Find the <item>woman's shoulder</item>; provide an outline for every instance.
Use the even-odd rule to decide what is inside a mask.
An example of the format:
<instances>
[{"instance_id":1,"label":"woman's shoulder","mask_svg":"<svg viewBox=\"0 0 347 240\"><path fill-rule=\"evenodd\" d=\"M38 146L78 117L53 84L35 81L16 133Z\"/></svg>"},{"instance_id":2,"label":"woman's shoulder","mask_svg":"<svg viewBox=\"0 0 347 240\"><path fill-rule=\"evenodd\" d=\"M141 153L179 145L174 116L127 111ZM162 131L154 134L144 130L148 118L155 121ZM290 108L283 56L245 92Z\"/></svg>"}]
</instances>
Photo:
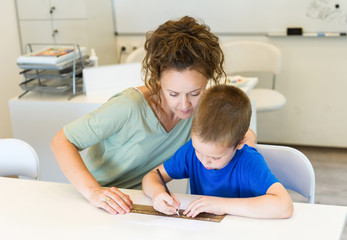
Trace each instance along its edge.
<instances>
[{"instance_id":1,"label":"woman's shoulder","mask_svg":"<svg viewBox=\"0 0 347 240\"><path fill-rule=\"evenodd\" d=\"M112 108L116 106L119 110L122 109L133 109L146 107L147 103L146 100L143 95L139 91L134 88L130 88L126 89L112 96L108 101L103 104L103 108Z\"/></svg>"},{"instance_id":2,"label":"woman's shoulder","mask_svg":"<svg viewBox=\"0 0 347 240\"><path fill-rule=\"evenodd\" d=\"M109 99L107 102L117 102L126 100L127 101L132 102L136 102L140 100L144 99L144 97L141 93L141 92L136 89L132 87L131 87L117 93L111 97Z\"/></svg>"},{"instance_id":3,"label":"woman's shoulder","mask_svg":"<svg viewBox=\"0 0 347 240\"><path fill-rule=\"evenodd\" d=\"M128 88L114 95L107 101L91 113L89 117L94 117L103 118L107 117L111 122L113 118L120 119L126 118L135 113L140 112L147 108L146 101L136 90L132 88Z\"/></svg>"}]
</instances>

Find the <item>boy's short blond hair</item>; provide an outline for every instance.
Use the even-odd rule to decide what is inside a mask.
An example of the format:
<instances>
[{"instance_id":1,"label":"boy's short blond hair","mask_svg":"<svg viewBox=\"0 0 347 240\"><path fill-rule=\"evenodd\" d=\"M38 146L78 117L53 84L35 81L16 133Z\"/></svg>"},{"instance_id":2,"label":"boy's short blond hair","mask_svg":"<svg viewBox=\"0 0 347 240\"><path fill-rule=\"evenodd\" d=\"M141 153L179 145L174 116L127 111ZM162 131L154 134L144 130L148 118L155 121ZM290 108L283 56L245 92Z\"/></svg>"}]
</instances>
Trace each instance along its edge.
<instances>
[{"instance_id":1,"label":"boy's short blond hair","mask_svg":"<svg viewBox=\"0 0 347 240\"><path fill-rule=\"evenodd\" d=\"M199 137L204 142L211 143L215 145L221 145L227 147L236 147L241 142L249 128L252 111L250 101L247 95L240 88L224 84L211 87L204 93L194 113L193 117L191 133Z\"/></svg>"}]
</instances>

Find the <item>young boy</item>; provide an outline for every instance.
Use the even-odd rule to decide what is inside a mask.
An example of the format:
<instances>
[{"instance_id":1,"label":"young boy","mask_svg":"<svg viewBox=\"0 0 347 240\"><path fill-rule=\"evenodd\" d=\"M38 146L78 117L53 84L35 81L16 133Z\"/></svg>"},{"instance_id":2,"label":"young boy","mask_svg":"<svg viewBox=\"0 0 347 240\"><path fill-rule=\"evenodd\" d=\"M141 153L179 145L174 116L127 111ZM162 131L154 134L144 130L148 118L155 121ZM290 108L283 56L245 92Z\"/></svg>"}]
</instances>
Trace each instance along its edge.
<instances>
[{"instance_id":1,"label":"young boy","mask_svg":"<svg viewBox=\"0 0 347 240\"><path fill-rule=\"evenodd\" d=\"M245 134L249 127L251 115L251 106L250 101L246 94L238 88L227 85L220 85L209 88L203 96L194 113L191 132L191 140L184 145L168 160L158 167L163 177L165 182L175 179L190 178L191 194L205 195L190 203L183 214L193 218L202 212L218 214L229 214L257 218L289 218L293 212L293 206L292 201L287 191L272 174L263 158L255 148L243 144ZM152 198L153 207L157 210L166 214L174 214L181 204L174 194L168 195L155 168L143 178L143 190L146 195Z\"/></svg>"}]
</instances>

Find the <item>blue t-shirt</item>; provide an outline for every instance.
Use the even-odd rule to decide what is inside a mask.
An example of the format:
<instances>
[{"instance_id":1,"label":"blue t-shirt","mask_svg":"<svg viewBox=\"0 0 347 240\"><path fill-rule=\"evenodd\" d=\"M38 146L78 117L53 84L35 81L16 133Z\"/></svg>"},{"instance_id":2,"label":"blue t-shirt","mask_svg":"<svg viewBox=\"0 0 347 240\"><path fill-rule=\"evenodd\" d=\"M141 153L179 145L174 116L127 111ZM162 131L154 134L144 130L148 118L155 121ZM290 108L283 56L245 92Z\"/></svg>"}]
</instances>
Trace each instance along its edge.
<instances>
[{"instance_id":1,"label":"blue t-shirt","mask_svg":"<svg viewBox=\"0 0 347 240\"><path fill-rule=\"evenodd\" d=\"M184 145L169 159L164 163L164 167L169 176L174 179L190 178L191 193L201 195L237 198L244 198L264 195L272 184L278 181L268 167L263 157L255 148L245 145L241 150L237 150L233 158L224 168L217 170L210 170L206 169L196 156L191 140Z\"/></svg>"}]
</instances>

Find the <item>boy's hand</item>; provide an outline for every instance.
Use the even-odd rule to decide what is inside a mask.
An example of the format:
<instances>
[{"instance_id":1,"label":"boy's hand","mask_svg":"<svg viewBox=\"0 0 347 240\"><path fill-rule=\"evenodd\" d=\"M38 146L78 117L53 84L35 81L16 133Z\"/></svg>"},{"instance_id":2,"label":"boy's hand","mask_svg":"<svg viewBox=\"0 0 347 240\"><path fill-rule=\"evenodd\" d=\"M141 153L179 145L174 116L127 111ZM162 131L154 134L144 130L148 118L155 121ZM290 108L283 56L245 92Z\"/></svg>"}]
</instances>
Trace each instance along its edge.
<instances>
[{"instance_id":1,"label":"boy's hand","mask_svg":"<svg viewBox=\"0 0 347 240\"><path fill-rule=\"evenodd\" d=\"M172 215L176 214L176 209L179 209L180 205L180 201L175 197L173 193L171 193L172 197L166 192L165 191L161 191L153 197L152 201L154 209L168 215Z\"/></svg>"},{"instance_id":2,"label":"boy's hand","mask_svg":"<svg viewBox=\"0 0 347 240\"><path fill-rule=\"evenodd\" d=\"M185 215L189 217L195 217L200 213L205 212L212 213L217 215L221 215L226 213L221 209L222 202L223 200L222 198L206 196L203 196L198 199L190 203L183 213Z\"/></svg>"}]
</instances>

